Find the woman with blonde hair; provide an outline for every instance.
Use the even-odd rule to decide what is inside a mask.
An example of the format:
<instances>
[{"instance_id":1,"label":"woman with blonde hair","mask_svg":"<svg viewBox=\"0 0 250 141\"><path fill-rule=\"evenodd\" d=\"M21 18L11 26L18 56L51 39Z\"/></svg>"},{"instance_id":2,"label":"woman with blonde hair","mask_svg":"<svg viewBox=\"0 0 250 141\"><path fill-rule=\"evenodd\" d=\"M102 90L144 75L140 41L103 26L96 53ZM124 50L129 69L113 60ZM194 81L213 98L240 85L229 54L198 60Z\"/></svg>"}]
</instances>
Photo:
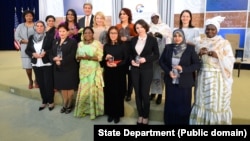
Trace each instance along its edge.
<instances>
[{"instance_id":1,"label":"woman with blonde hair","mask_svg":"<svg viewBox=\"0 0 250 141\"><path fill-rule=\"evenodd\" d=\"M106 36L108 28L108 26L106 24L106 18L103 12L99 11L95 14L94 19L93 29L95 34L94 33L94 38L95 40L99 40L103 45L106 43Z\"/></svg>"}]
</instances>

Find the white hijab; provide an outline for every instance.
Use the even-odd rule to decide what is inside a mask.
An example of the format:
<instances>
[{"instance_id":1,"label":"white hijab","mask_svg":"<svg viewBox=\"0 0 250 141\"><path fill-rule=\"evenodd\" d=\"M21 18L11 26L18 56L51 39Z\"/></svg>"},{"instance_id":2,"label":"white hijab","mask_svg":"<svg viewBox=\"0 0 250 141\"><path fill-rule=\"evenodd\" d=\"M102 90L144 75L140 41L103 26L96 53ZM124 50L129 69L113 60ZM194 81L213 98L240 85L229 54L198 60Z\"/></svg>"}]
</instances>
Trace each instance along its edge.
<instances>
[{"instance_id":1,"label":"white hijab","mask_svg":"<svg viewBox=\"0 0 250 141\"><path fill-rule=\"evenodd\" d=\"M220 28L221 21L222 22L223 22L225 18L226 17L217 16L210 19L207 19L205 22L205 26L212 24L213 25L217 28L217 32L219 32Z\"/></svg>"}]
</instances>

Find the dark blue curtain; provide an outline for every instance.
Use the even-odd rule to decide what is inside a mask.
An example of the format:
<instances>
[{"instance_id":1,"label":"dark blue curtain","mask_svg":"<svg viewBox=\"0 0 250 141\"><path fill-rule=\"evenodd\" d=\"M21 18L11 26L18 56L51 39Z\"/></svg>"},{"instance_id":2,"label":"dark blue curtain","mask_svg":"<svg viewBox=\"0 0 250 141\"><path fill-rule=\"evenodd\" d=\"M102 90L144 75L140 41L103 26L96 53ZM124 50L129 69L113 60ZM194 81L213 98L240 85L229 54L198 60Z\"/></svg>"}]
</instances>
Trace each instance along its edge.
<instances>
[{"instance_id":1,"label":"dark blue curtain","mask_svg":"<svg viewBox=\"0 0 250 141\"><path fill-rule=\"evenodd\" d=\"M19 23L18 24L23 22L22 15L22 11L28 10L26 9L33 10L35 13L35 21L39 19L39 7L38 0L1 0L0 3L0 10L2 14L1 13L0 20L1 24L0 29L1 36L0 37L0 50L15 50L13 40L14 42L14 32L15 24ZM16 15L16 20L15 17L15 13Z\"/></svg>"}]
</instances>

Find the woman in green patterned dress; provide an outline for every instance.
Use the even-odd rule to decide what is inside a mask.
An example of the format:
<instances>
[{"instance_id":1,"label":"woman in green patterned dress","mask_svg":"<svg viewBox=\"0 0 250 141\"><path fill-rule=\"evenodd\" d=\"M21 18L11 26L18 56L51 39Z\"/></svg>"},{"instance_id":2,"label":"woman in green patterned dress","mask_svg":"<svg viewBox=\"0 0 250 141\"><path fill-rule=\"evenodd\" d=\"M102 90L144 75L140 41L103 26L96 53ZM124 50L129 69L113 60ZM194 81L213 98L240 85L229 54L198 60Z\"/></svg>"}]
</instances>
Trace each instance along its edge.
<instances>
[{"instance_id":1,"label":"woman in green patterned dress","mask_svg":"<svg viewBox=\"0 0 250 141\"><path fill-rule=\"evenodd\" d=\"M103 53L103 49L101 44L98 40L94 40L94 32L92 28L90 27L85 27L82 34L83 38L84 39L80 42L79 42L77 51L76 55L76 59L80 61L79 75L80 81L76 99L76 102L74 114L75 117L85 117L86 115L90 115L90 119L94 119L97 117L95 116L100 116L104 114L104 98L103 89L104 85L103 78L103 71L101 65L100 67L100 62L102 59Z\"/></svg>"}]
</instances>

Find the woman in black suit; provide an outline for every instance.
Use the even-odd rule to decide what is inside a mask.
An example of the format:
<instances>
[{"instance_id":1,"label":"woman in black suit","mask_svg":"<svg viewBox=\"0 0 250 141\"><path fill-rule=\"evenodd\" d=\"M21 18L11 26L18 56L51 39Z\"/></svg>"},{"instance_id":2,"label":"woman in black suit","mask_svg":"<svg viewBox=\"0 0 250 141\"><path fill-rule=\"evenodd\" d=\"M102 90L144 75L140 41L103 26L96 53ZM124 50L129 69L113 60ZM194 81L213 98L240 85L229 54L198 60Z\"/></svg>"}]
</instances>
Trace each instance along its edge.
<instances>
[{"instance_id":1,"label":"woman in black suit","mask_svg":"<svg viewBox=\"0 0 250 141\"><path fill-rule=\"evenodd\" d=\"M147 125L148 123L149 114L150 108L150 98L149 93L153 75L153 62L159 58L159 51L157 42L156 38L153 37L147 34L147 33L149 29L149 25L142 19L139 20L135 22L134 29L137 32L138 36L135 36L131 41L131 52L130 56L131 68L131 74L132 82L135 92L135 97L138 115L139 116L137 122L137 124L143 124Z\"/></svg>"},{"instance_id":2,"label":"woman in black suit","mask_svg":"<svg viewBox=\"0 0 250 141\"><path fill-rule=\"evenodd\" d=\"M79 79L79 75L78 71L79 69L79 65L76 59L77 41L74 39L70 38L68 32L69 32L69 28L67 24L60 24L58 27L59 39L54 40L52 50L52 57L54 65L54 83L55 89L59 90L61 92L63 100L63 106L60 112L63 113L69 114L72 110L73 106L73 99L74 93L78 88Z\"/></svg>"},{"instance_id":3,"label":"woman in black suit","mask_svg":"<svg viewBox=\"0 0 250 141\"><path fill-rule=\"evenodd\" d=\"M187 44L185 38L184 33L182 29L176 29L173 33L173 44L167 44L160 58L160 65L165 73L164 82L165 80L165 90L166 94L165 98L164 117L164 123L167 125L188 125L189 121L189 117L191 110L192 91L192 87L195 81L193 76L193 72L199 69L201 64L200 63L198 55L195 51L195 46Z\"/></svg>"},{"instance_id":4,"label":"woman in black suit","mask_svg":"<svg viewBox=\"0 0 250 141\"><path fill-rule=\"evenodd\" d=\"M35 33L29 37L27 47L25 51L27 55L31 58L31 62L36 78L37 83L38 83L41 96L42 100L42 104L39 108L39 111L43 110L47 105L48 103L49 105L49 111L53 110L54 106L54 97L53 76L53 69L52 64L54 63L50 60L49 56L52 49L52 44L54 39L52 34L46 34L45 27L45 23L42 21L37 21L35 24Z\"/></svg>"}]
</instances>

